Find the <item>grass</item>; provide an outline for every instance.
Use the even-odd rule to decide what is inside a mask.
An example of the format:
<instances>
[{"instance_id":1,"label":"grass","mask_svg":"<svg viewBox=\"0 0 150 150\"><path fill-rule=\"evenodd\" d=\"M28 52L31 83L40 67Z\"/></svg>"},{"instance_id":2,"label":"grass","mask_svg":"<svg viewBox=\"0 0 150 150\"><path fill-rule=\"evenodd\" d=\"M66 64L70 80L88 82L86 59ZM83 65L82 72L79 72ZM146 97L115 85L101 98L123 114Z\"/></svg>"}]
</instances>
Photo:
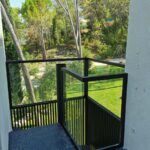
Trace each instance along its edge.
<instances>
[{"instance_id":1,"label":"grass","mask_svg":"<svg viewBox=\"0 0 150 150\"><path fill-rule=\"evenodd\" d=\"M113 113L117 116L120 117L121 115L121 105L122 87L122 80L120 79L116 80L102 81L90 82L89 85L89 96L95 100L97 102ZM83 84L77 80L75 79L71 79L70 81L71 83L68 82L67 89L67 97L70 98L70 97L83 96ZM117 67L103 66L92 70L90 71L90 75L105 74L111 74L122 73L123 71L124 70Z\"/></svg>"},{"instance_id":2,"label":"grass","mask_svg":"<svg viewBox=\"0 0 150 150\"><path fill-rule=\"evenodd\" d=\"M89 96L99 103L100 104L106 108L119 117L120 117L121 111L121 101L122 87L119 86L123 83L120 81L122 80L118 81L109 82L109 84L112 84L111 87L100 89L94 91L94 90L89 91ZM100 85L100 83L97 85L96 86ZM101 85L103 85L102 83Z\"/></svg>"}]
</instances>

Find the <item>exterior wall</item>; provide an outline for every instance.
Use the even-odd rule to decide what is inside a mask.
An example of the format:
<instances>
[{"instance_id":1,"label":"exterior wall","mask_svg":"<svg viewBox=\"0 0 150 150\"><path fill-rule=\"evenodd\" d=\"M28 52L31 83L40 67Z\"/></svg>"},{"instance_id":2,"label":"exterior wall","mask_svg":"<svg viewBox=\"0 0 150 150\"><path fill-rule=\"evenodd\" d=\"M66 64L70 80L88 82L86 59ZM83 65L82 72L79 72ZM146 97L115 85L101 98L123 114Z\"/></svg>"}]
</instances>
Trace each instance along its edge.
<instances>
[{"instance_id":1,"label":"exterior wall","mask_svg":"<svg viewBox=\"0 0 150 150\"><path fill-rule=\"evenodd\" d=\"M128 42L127 47L126 68L126 72L129 73L128 88L127 101L126 114L126 118L125 141L125 146L123 146L129 150L146 150L150 149L150 0L131 0L130 8L129 27Z\"/></svg>"},{"instance_id":2,"label":"exterior wall","mask_svg":"<svg viewBox=\"0 0 150 150\"><path fill-rule=\"evenodd\" d=\"M11 127L10 116L9 108L8 93L7 82L6 73L5 60L6 62L5 51L3 37L2 23L1 18L1 12L0 14L0 150L8 150L8 132L11 131Z\"/></svg>"}]
</instances>

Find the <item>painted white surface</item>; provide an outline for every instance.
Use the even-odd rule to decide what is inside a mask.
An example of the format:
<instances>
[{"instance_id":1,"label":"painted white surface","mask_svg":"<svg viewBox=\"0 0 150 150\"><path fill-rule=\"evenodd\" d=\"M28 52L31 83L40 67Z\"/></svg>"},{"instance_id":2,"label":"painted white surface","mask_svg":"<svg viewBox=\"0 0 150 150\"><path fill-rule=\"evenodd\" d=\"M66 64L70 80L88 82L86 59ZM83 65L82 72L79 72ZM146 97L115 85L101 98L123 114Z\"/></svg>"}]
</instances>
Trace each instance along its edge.
<instances>
[{"instance_id":1,"label":"painted white surface","mask_svg":"<svg viewBox=\"0 0 150 150\"><path fill-rule=\"evenodd\" d=\"M1 10L0 12L0 150L8 150L8 135L9 131L11 131L10 115L9 106L8 93L7 82L6 73L5 60L6 62L5 52L3 36L2 24L1 19Z\"/></svg>"},{"instance_id":2,"label":"painted white surface","mask_svg":"<svg viewBox=\"0 0 150 150\"><path fill-rule=\"evenodd\" d=\"M128 42L127 47L126 68L126 72L129 73L128 88L127 101L126 114L126 118L125 141L125 146L123 146L129 150L150 150L150 0L131 0L130 8L129 27Z\"/></svg>"}]
</instances>

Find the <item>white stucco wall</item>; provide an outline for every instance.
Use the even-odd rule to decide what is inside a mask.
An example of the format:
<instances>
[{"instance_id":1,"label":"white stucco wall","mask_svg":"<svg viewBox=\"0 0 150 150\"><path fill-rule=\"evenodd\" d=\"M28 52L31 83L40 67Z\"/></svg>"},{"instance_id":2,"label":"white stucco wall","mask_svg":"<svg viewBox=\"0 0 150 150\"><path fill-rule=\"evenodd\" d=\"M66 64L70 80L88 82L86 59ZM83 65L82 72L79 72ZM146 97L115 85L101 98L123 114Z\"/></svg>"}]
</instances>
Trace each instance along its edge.
<instances>
[{"instance_id":1,"label":"white stucco wall","mask_svg":"<svg viewBox=\"0 0 150 150\"><path fill-rule=\"evenodd\" d=\"M6 72L5 61L6 61L4 45L3 36L2 27L1 16L1 12L0 15L0 150L8 150L8 132L11 131L10 114L9 109L8 92L7 83Z\"/></svg>"},{"instance_id":2,"label":"white stucco wall","mask_svg":"<svg viewBox=\"0 0 150 150\"><path fill-rule=\"evenodd\" d=\"M129 73L128 88L127 101L126 114L126 118L125 141L125 146L123 146L129 150L149 150L150 148L150 0L131 0L129 23L129 29L127 49L126 66L126 72Z\"/></svg>"}]
</instances>

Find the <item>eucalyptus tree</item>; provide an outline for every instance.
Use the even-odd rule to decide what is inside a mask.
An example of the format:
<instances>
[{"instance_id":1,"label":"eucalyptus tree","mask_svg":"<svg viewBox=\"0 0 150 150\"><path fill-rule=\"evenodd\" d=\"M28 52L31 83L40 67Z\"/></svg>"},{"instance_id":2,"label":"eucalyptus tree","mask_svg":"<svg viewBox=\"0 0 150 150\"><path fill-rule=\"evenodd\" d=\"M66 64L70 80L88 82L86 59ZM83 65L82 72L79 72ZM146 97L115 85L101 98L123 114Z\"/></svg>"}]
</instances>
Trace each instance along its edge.
<instances>
[{"instance_id":1,"label":"eucalyptus tree","mask_svg":"<svg viewBox=\"0 0 150 150\"><path fill-rule=\"evenodd\" d=\"M11 16L9 13L9 11L7 7L6 1L5 0L1 0L0 3L1 10L2 14L2 17L7 27L7 28L11 35L13 41L16 48L17 53L19 58L21 59L19 60L25 60L22 50L14 28L13 25L12 21ZM31 100L31 102L34 102L32 103L36 102L36 99L34 94L34 90L32 84L27 66L24 63L21 65L22 69L24 78L27 90L29 94L29 96Z\"/></svg>"},{"instance_id":2,"label":"eucalyptus tree","mask_svg":"<svg viewBox=\"0 0 150 150\"><path fill-rule=\"evenodd\" d=\"M51 0L25 0L25 1L22 6L21 11L24 19L27 26L28 37L32 39L33 38L40 43L40 45L42 49L42 53L43 59L46 59L46 44L45 38L47 33L49 33L49 30L52 23L53 13L52 3Z\"/></svg>"},{"instance_id":3,"label":"eucalyptus tree","mask_svg":"<svg viewBox=\"0 0 150 150\"><path fill-rule=\"evenodd\" d=\"M69 19L70 20L70 24L71 26L74 39L76 47L77 55L78 57L82 57L82 43L81 36L80 25L80 21L79 0L71 0L73 1L67 0L56 0L57 3L63 8L64 12ZM71 8L74 8L73 12L72 10L71 12Z\"/></svg>"}]
</instances>

